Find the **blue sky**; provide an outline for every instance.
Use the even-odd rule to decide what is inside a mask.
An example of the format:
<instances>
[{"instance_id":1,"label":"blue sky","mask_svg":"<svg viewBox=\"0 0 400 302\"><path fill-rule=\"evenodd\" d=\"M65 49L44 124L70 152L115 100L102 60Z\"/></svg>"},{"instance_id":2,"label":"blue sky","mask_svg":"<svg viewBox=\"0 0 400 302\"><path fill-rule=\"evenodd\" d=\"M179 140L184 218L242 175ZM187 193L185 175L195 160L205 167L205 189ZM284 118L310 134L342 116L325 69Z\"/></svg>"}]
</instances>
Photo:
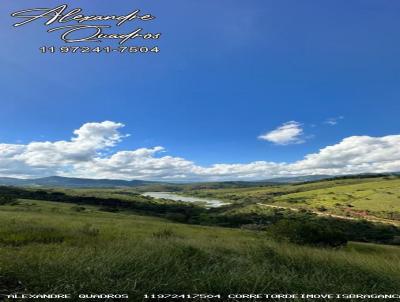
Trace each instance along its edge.
<instances>
[{"instance_id":1,"label":"blue sky","mask_svg":"<svg viewBox=\"0 0 400 302\"><path fill-rule=\"evenodd\" d=\"M399 134L400 96L400 20L398 16L400 2L379 0L297 1L293 0L273 1L258 0L242 1L181 0L121 1L17 1L3 0L0 9L0 37L3 42L0 48L1 79L0 144L28 146L32 142L70 140L73 131L90 122L111 121L124 124L118 131L129 135L101 152L115 153L121 151L162 146L165 151L155 157L168 156L182 158L204 168L219 164L247 164L259 161L278 163L295 163L329 146L337 146L347 137L362 136L381 138ZM160 41L138 43L145 45L158 45L162 51L157 54L40 54L38 48L43 45L61 45L58 33L47 33L42 21L36 21L18 28L11 27L18 20L9 16L12 12L28 8L53 7L66 3L72 8L82 7L86 14L125 14L135 9L154 14L157 19L143 24L145 30L163 33ZM259 138L286 124L298 130L292 141L282 142ZM55 170L39 170L45 173L68 174L72 163ZM11 161L2 171L0 157L0 174L14 175ZM134 22L121 26L122 31L133 29L139 24ZM143 178L170 177L154 173ZM268 177L261 173L250 178ZM238 177L227 173L225 179ZM394 150L393 161L397 163L397 154ZM103 41L104 46L117 44ZM117 173L115 177L131 177ZM23 176L38 175L26 172ZM127 46L138 44L130 41ZM337 173L353 171L346 169Z\"/></svg>"}]
</instances>

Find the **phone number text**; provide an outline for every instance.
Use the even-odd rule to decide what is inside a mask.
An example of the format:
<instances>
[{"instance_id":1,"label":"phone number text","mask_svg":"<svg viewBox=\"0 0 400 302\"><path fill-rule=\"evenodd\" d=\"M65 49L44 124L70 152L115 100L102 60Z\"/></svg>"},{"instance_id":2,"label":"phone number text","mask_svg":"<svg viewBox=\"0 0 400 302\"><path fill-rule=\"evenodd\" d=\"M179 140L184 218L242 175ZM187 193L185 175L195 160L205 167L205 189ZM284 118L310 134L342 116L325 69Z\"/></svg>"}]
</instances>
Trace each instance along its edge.
<instances>
[{"instance_id":1,"label":"phone number text","mask_svg":"<svg viewBox=\"0 0 400 302\"><path fill-rule=\"evenodd\" d=\"M63 53L132 53L130 54L139 53L159 53L160 51L159 47L157 46L150 47L146 46L125 46L113 47L109 46L103 47L97 47L75 46L63 46L59 47L53 46L43 46L39 48L40 52L44 54Z\"/></svg>"}]
</instances>

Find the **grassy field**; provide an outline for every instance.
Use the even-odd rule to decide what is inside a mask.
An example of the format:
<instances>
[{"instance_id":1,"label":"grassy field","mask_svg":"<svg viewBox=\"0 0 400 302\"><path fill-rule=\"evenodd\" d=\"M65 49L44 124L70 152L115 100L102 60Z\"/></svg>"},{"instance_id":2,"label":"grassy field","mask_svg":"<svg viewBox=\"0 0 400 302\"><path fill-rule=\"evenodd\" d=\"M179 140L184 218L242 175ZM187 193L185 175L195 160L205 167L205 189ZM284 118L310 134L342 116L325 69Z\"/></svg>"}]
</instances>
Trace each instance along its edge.
<instances>
[{"instance_id":1,"label":"grassy field","mask_svg":"<svg viewBox=\"0 0 400 302\"><path fill-rule=\"evenodd\" d=\"M350 243L345 247L337 249L328 249L295 245L276 241L263 232L215 227L195 226L174 223L158 218L139 216L127 211L112 213L101 211L95 206L78 206L74 204L29 200L21 200L16 205L0 205L0 293L19 291L31 293L129 293L131 301L142 301L144 294L161 293L211 293L225 295L232 293L398 293L400 281L400 251L399 247L360 243Z\"/></svg>"},{"instance_id":2,"label":"grassy field","mask_svg":"<svg viewBox=\"0 0 400 302\"><path fill-rule=\"evenodd\" d=\"M400 221L400 179L397 177L380 177L382 178L346 179L340 179L307 183L246 188L228 189L187 191L186 193L205 197L219 198L228 201L245 204L263 203L290 208L305 209L352 217L363 218L369 217L387 219L395 221Z\"/></svg>"}]
</instances>

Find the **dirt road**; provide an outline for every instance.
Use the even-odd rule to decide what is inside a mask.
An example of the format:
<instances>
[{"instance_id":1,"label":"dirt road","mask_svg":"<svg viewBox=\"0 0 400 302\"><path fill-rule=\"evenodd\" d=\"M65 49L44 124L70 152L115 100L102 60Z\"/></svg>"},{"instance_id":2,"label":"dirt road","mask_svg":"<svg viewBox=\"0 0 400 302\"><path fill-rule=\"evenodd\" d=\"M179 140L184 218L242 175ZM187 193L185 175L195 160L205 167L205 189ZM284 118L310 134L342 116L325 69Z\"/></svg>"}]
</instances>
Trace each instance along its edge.
<instances>
[{"instance_id":1,"label":"dirt road","mask_svg":"<svg viewBox=\"0 0 400 302\"><path fill-rule=\"evenodd\" d=\"M333 214L322 212L316 211L311 209L307 209L318 216L327 217L331 217L335 218L348 220L359 221L360 219L364 219L368 221L373 222L388 224L395 225L397 226L400 225L400 222L393 221L385 219L381 219L376 217L366 216L361 217L363 218L358 218ZM258 205L271 208L284 209L290 210L298 212L300 211L300 209L291 207L283 206L272 205L270 204L257 203L257 206Z\"/></svg>"}]
</instances>

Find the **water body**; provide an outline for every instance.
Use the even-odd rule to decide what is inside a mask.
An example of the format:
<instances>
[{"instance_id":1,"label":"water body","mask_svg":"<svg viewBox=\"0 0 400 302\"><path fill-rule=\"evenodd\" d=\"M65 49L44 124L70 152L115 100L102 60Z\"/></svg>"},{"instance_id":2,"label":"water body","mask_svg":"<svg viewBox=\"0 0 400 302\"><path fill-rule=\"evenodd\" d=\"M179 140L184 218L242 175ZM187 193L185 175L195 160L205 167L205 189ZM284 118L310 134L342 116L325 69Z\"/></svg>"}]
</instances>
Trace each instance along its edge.
<instances>
[{"instance_id":1,"label":"water body","mask_svg":"<svg viewBox=\"0 0 400 302\"><path fill-rule=\"evenodd\" d=\"M204 204L207 208L214 207L212 208L219 207L229 204L220 200L203 198L193 197L182 196L174 193L168 192L146 192L141 195L146 196L147 196L158 199L167 199L177 201L193 203L197 203L200 202Z\"/></svg>"}]
</instances>

